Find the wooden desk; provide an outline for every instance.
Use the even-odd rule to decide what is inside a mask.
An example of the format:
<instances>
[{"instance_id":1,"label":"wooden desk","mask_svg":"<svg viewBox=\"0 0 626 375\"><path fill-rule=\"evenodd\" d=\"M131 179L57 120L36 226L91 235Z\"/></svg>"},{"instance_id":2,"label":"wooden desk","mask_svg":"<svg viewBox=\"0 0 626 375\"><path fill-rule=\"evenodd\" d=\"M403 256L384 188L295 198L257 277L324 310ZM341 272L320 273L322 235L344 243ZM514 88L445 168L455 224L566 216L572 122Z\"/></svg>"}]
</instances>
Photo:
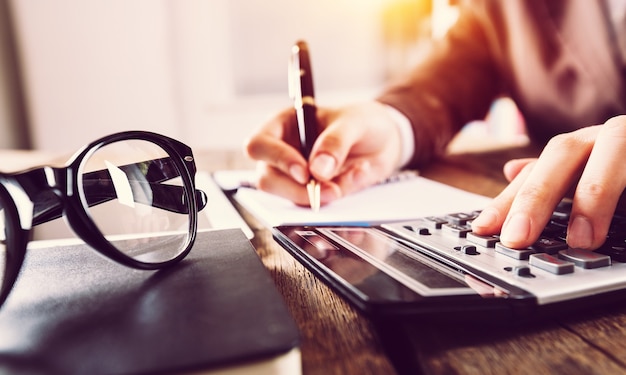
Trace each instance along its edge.
<instances>
[{"instance_id":1,"label":"wooden desk","mask_svg":"<svg viewBox=\"0 0 626 375\"><path fill-rule=\"evenodd\" d=\"M440 374L608 374L626 373L626 307L618 307L607 311L594 311L578 317L571 316L519 327L418 327L408 328L411 341L408 355L420 368L406 373ZM290 256L273 240L269 231L252 218L246 215L255 232L254 245L273 277L300 329L302 336L301 348L304 374L396 374L389 355L384 350L382 340L375 325L343 300ZM535 152L527 149L510 149L478 154L457 154L422 171L423 176L474 192L493 197L507 184L500 172L503 161ZM213 168L207 162L215 163L225 156L212 153L197 154L202 167ZM220 166L232 167L251 166L232 155L224 159L233 164Z\"/></svg>"},{"instance_id":2,"label":"wooden desk","mask_svg":"<svg viewBox=\"0 0 626 375\"><path fill-rule=\"evenodd\" d=\"M568 316L527 326L490 328L477 326L455 327L417 327L407 328L406 336L411 340L404 357L413 360L420 368L409 373L440 374L611 374L626 373L626 306L604 311L593 311L581 317ZM269 270L300 329L303 370L305 375L358 374L396 374L390 355L385 351L379 328L349 305L290 256L273 240L269 231L244 212L255 233L253 243L263 262ZM455 155L422 171L423 176L488 196L496 195L507 183L499 176L502 161L524 154L517 149L476 155ZM229 152L196 152L199 169L208 171L232 168L251 168L253 164L235 151ZM26 167L46 161L49 155L32 155L18 153L18 157L28 157L19 165ZM0 159L14 158L16 154L0 152Z\"/></svg>"}]
</instances>

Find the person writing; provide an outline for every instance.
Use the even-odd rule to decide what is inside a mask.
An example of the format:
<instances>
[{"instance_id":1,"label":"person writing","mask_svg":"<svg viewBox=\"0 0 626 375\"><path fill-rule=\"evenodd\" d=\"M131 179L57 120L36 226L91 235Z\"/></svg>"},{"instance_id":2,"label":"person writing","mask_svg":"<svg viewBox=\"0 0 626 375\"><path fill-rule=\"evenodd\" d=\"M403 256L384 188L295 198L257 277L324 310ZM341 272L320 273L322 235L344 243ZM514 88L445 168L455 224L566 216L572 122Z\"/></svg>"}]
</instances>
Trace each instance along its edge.
<instances>
[{"instance_id":1,"label":"person writing","mask_svg":"<svg viewBox=\"0 0 626 375\"><path fill-rule=\"evenodd\" d=\"M525 119L530 140L546 145L538 158L513 160L504 165L504 173L510 183L482 212L471 226L478 235L501 233L500 240L506 246L517 248L529 246L537 239L559 201L573 188L572 208L567 237L569 246L594 250L604 242L610 223L626 184L626 0L591 1L543 0L510 1L476 0L461 5L459 19L427 57L403 81L394 83L372 101L336 108L318 108L317 116L321 131L306 161L298 151L297 129L293 109L282 111L247 140L244 151L260 164L258 187L303 205L308 202L305 186L311 176L321 183L321 203L326 204L384 179L400 168L418 168L443 155L449 141L467 122L484 118L492 102L498 97L507 96L514 100Z\"/></svg>"}]
</instances>

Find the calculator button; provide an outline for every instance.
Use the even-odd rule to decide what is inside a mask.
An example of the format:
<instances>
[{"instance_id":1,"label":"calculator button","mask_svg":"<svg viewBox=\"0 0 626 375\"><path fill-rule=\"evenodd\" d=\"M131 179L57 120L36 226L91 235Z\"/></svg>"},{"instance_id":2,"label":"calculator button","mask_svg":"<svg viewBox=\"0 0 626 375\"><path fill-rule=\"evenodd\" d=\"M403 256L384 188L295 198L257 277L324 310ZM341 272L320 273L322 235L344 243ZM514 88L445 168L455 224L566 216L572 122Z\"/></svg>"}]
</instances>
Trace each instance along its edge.
<instances>
[{"instance_id":1,"label":"calculator button","mask_svg":"<svg viewBox=\"0 0 626 375\"><path fill-rule=\"evenodd\" d=\"M552 219L564 222L568 222L569 220L570 215L572 207L572 202L568 201L561 201L556 207L552 214Z\"/></svg>"},{"instance_id":2,"label":"calculator button","mask_svg":"<svg viewBox=\"0 0 626 375\"><path fill-rule=\"evenodd\" d=\"M587 269L591 269L609 266L611 265L611 259L609 256L595 252L574 248L568 248L568 249L559 251L559 256L560 258L574 263L576 266Z\"/></svg>"},{"instance_id":3,"label":"calculator button","mask_svg":"<svg viewBox=\"0 0 626 375\"><path fill-rule=\"evenodd\" d=\"M445 233L452 235L456 237L465 238L467 234L467 233L471 232L471 226L467 225L443 224L442 229Z\"/></svg>"},{"instance_id":4,"label":"calculator button","mask_svg":"<svg viewBox=\"0 0 626 375\"><path fill-rule=\"evenodd\" d=\"M541 269L557 275L561 275L570 273L574 272L574 263L573 263L545 253L539 253L530 255L529 262L530 265Z\"/></svg>"},{"instance_id":5,"label":"calculator button","mask_svg":"<svg viewBox=\"0 0 626 375\"><path fill-rule=\"evenodd\" d=\"M534 274L533 276L529 267L525 265L522 266L517 266L513 268L513 273L514 271L515 275L523 277L534 277Z\"/></svg>"},{"instance_id":6,"label":"calculator button","mask_svg":"<svg viewBox=\"0 0 626 375\"><path fill-rule=\"evenodd\" d=\"M427 225L434 229L441 229L442 225L448 223L448 221L442 217L434 216L428 216L430 217L425 217L424 220L426 221Z\"/></svg>"},{"instance_id":7,"label":"calculator button","mask_svg":"<svg viewBox=\"0 0 626 375\"><path fill-rule=\"evenodd\" d=\"M530 278L534 278L535 277L531 272L530 267L527 265L522 265L520 266L511 267L511 266L504 267L504 271L511 272L517 276Z\"/></svg>"},{"instance_id":8,"label":"calculator button","mask_svg":"<svg viewBox=\"0 0 626 375\"><path fill-rule=\"evenodd\" d=\"M497 236L484 236L476 234L472 232L468 233L467 232L466 238L469 242L485 247L489 248L493 248L498 241L499 243L499 237Z\"/></svg>"},{"instance_id":9,"label":"calculator button","mask_svg":"<svg viewBox=\"0 0 626 375\"><path fill-rule=\"evenodd\" d=\"M531 246L533 249L540 253L556 254L558 251L563 250L569 248L566 242L558 239L554 239L545 237L541 237Z\"/></svg>"},{"instance_id":10,"label":"calculator button","mask_svg":"<svg viewBox=\"0 0 626 375\"><path fill-rule=\"evenodd\" d=\"M477 250L476 246L470 245L463 245L461 248L461 252L467 255L478 255L480 254Z\"/></svg>"},{"instance_id":11,"label":"calculator button","mask_svg":"<svg viewBox=\"0 0 626 375\"><path fill-rule=\"evenodd\" d=\"M476 215L472 213L468 213L458 212L459 213L454 213L446 215L445 219L447 219L450 223L458 225L463 225L467 224L468 221L475 219Z\"/></svg>"},{"instance_id":12,"label":"calculator button","mask_svg":"<svg viewBox=\"0 0 626 375\"><path fill-rule=\"evenodd\" d=\"M552 238L559 238L564 239L566 238L568 223L566 222L561 222L552 220L545 226L542 232L542 236Z\"/></svg>"},{"instance_id":13,"label":"calculator button","mask_svg":"<svg viewBox=\"0 0 626 375\"><path fill-rule=\"evenodd\" d=\"M626 215L619 213L615 213L612 219L610 226L609 234L613 236L610 236L615 239L626 239Z\"/></svg>"},{"instance_id":14,"label":"calculator button","mask_svg":"<svg viewBox=\"0 0 626 375\"><path fill-rule=\"evenodd\" d=\"M595 252L609 256L610 256L612 260L617 262L626 263L626 241L615 241L609 240L598 249Z\"/></svg>"},{"instance_id":15,"label":"calculator button","mask_svg":"<svg viewBox=\"0 0 626 375\"><path fill-rule=\"evenodd\" d=\"M412 232L414 232L420 235L429 235L431 234L428 228L424 227L415 226L409 225L405 225L404 228Z\"/></svg>"},{"instance_id":16,"label":"calculator button","mask_svg":"<svg viewBox=\"0 0 626 375\"><path fill-rule=\"evenodd\" d=\"M496 252L510 257L515 259L522 260L528 260L530 255L536 252L532 248L518 249L510 248L505 246L498 242L495 246L495 250Z\"/></svg>"}]
</instances>

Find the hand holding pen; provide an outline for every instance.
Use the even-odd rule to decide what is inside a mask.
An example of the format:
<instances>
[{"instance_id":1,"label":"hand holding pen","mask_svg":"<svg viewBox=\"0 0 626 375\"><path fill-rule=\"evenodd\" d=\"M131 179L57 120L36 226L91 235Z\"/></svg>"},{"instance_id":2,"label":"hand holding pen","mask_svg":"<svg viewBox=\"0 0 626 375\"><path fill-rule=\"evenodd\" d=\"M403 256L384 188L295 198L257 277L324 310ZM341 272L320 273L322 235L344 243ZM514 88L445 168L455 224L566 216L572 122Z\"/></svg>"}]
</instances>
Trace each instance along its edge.
<instances>
[{"instance_id":1,"label":"hand holding pen","mask_svg":"<svg viewBox=\"0 0 626 375\"><path fill-rule=\"evenodd\" d=\"M294 107L296 114L301 153L306 160L308 160L314 143L317 138L319 130L317 119L312 73L308 47L306 43L302 41L298 41L292 48L288 71L289 81L289 91L294 103ZM318 211L320 207L320 184L312 177L307 185L310 206L314 211Z\"/></svg>"},{"instance_id":2,"label":"hand holding pen","mask_svg":"<svg viewBox=\"0 0 626 375\"><path fill-rule=\"evenodd\" d=\"M297 43L293 48L289 66L290 78L290 87L294 105L279 112L246 140L244 151L252 159L257 161L257 173L254 185L259 189L285 198L297 204L314 208L327 204L384 180L394 173L399 166L401 150L401 138L393 119L384 105L374 100L332 108L315 106L309 51L305 43Z\"/></svg>"}]
</instances>

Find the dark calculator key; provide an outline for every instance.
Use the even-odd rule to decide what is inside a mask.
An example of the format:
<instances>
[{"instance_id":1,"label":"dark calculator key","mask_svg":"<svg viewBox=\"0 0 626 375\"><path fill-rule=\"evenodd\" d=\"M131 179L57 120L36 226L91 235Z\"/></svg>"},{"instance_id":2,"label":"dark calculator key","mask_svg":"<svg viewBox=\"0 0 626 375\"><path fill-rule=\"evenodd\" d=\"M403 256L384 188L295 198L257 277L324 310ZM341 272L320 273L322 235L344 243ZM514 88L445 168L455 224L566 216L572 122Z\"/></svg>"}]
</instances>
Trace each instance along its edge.
<instances>
[{"instance_id":1,"label":"dark calculator key","mask_svg":"<svg viewBox=\"0 0 626 375\"><path fill-rule=\"evenodd\" d=\"M614 218L610 226L607 237L612 240L622 241L626 241L626 220L622 219L616 219Z\"/></svg>"},{"instance_id":2,"label":"dark calculator key","mask_svg":"<svg viewBox=\"0 0 626 375\"><path fill-rule=\"evenodd\" d=\"M609 240L603 244L600 248L595 251L598 253L603 254L611 257L612 260L618 262L622 263L626 263L626 241L619 241Z\"/></svg>"},{"instance_id":3,"label":"dark calculator key","mask_svg":"<svg viewBox=\"0 0 626 375\"><path fill-rule=\"evenodd\" d=\"M567 231L567 225L565 224L554 221L549 222L544 228L542 232L542 236L552 238L565 238Z\"/></svg>"},{"instance_id":4,"label":"dark calculator key","mask_svg":"<svg viewBox=\"0 0 626 375\"><path fill-rule=\"evenodd\" d=\"M478 255L480 254L477 250L476 246L470 245L463 245L460 250L463 253L467 255Z\"/></svg>"},{"instance_id":5,"label":"dark calculator key","mask_svg":"<svg viewBox=\"0 0 626 375\"><path fill-rule=\"evenodd\" d=\"M532 278L535 277L531 272L530 267L525 265L521 265L523 266L517 266L513 267L512 272L516 275L522 277Z\"/></svg>"},{"instance_id":6,"label":"dark calculator key","mask_svg":"<svg viewBox=\"0 0 626 375\"><path fill-rule=\"evenodd\" d=\"M429 229L423 226L409 225L404 225L404 228L409 231L414 232L421 235L430 235L430 233Z\"/></svg>"},{"instance_id":7,"label":"dark calculator key","mask_svg":"<svg viewBox=\"0 0 626 375\"><path fill-rule=\"evenodd\" d=\"M566 231L568 226L568 221L556 220L551 220L547 226L551 227L554 230L559 230Z\"/></svg>"},{"instance_id":8,"label":"dark calculator key","mask_svg":"<svg viewBox=\"0 0 626 375\"><path fill-rule=\"evenodd\" d=\"M544 237L541 237L531 246L536 252L541 253L554 254L561 250L569 248L566 242L562 240Z\"/></svg>"},{"instance_id":9,"label":"dark calculator key","mask_svg":"<svg viewBox=\"0 0 626 375\"><path fill-rule=\"evenodd\" d=\"M556 207L552 215L553 220L564 222L568 222L570 216L572 205L573 204L569 201L561 201Z\"/></svg>"}]
</instances>

